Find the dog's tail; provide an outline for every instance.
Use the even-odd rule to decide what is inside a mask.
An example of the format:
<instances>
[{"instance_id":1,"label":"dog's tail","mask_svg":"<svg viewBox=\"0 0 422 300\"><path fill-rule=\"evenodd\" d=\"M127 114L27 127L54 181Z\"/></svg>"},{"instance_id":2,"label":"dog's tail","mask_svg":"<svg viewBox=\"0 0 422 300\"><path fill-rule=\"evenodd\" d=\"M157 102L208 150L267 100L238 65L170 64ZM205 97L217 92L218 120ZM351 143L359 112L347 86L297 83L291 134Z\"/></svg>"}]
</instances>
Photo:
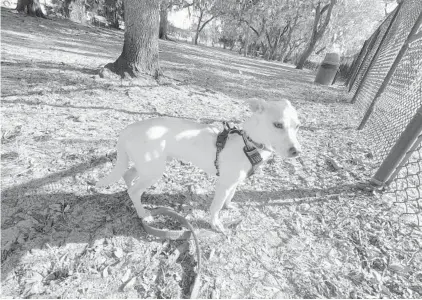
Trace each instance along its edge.
<instances>
[{"instance_id":1,"label":"dog's tail","mask_svg":"<svg viewBox=\"0 0 422 300\"><path fill-rule=\"evenodd\" d=\"M117 144L117 159L116 164L110 174L109 174L101 179L96 183L96 187L100 187L107 186L119 180L127 169L129 164L129 159L124 147L123 142L119 140Z\"/></svg>"}]
</instances>

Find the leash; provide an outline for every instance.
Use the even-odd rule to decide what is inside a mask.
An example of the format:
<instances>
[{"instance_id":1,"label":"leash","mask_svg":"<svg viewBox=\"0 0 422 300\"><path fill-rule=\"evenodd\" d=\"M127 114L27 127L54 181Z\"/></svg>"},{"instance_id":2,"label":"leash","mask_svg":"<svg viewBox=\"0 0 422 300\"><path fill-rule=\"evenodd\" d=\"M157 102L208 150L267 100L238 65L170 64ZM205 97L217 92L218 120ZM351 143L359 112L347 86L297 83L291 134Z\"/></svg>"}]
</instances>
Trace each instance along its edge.
<instances>
[{"instance_id":1,"label":"leash","mask_svg":"<svg viewBox=\"0 0 422 300\"><path fill-rule=\"evenodd\" d=\"M197 299L199 295L199 291L201 283L201 271L202 267L201 260L201 253L199 245L199 241L197 237L191 224L187 221L185 217L168 208L162 207L150 211L152 216L159 215L166 215L172 217L177 220L183 225L189 229L187 230L165 230L156 228L151 226L143 220L141 221L145 231L149 234L153 235L162 239L179 240L187 240L193 237L195 243L197 258L197 269L195 278L191 292L190 299Z\"/></svg>"}]
</instances>

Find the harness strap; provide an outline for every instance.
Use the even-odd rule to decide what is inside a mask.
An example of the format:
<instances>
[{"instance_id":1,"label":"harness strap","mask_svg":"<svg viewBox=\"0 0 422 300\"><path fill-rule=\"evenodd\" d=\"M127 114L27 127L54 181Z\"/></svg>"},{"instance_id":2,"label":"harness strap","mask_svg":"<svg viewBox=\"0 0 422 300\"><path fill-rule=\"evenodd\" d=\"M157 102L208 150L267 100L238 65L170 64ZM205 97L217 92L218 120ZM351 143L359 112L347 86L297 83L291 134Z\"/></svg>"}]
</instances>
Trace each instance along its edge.
<instances>
[{"instance_id":1,"label":"harness strap","mask_svg":"<svg viewBox=\"0 0 422 300\"><path fill-rule=\"evenodd\" d=\"M216 168L217 171L216 174L218 176L220 175L219 171L219 167L218 160L220 152L221 152L225 145L229 134L230 132L230 128L227 122L224 121L223 124L223 130L222 132L218 134L216 144L217 149L216 154L216 158L214 162L214 164Z\"/></svg>"},{"instance_id":2,"label":"harness strap","mask_svg":"<svg viewBox=\"0 0 422 300\"><path fill-rule=\"evenodd\" d=\"M243 149L244 152L250 162L252 166L248 173L247 177L252 176L263 161L263 160L257 148L261 149L261 150L265 149L265 145L256 143L249 137L246 134L243 130L239 130L236 126L231 127L228 123L224 121L223 124L223 131L218 134L216 144L217 149L216 154L216 158L214 162L217 171L216 174L218 177L220 174L218 160L220 152L222 151L225 145L229 135L235 133L241 135L243 139L245 145Z\"/></svg>"}]
</instances>

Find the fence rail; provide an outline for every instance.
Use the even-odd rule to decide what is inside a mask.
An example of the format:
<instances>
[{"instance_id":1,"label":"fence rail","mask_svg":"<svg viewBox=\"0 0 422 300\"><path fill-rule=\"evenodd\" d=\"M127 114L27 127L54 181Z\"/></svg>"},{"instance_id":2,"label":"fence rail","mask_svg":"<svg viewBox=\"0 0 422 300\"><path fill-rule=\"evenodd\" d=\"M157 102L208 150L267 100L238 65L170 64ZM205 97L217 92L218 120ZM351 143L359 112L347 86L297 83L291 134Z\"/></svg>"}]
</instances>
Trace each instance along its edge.
<instances>
[{"instance_id":1,"label":"fence rail","mask_svg":"<svg viewBox=\"0 0 422 300\"><path fill-rule=\"evenodd\" d=\"M352 100L362 118L359 126L373 151L376 168L372 181L375 184L388 188L388 193L394 196L395 202L403 207L403 216L412 220L412 224L422 228L422 222L422 63L422 0L403 0L378 28L363 46L353 65L353 69L346 83L353 94Z\"/></svg>"}]
</instances>

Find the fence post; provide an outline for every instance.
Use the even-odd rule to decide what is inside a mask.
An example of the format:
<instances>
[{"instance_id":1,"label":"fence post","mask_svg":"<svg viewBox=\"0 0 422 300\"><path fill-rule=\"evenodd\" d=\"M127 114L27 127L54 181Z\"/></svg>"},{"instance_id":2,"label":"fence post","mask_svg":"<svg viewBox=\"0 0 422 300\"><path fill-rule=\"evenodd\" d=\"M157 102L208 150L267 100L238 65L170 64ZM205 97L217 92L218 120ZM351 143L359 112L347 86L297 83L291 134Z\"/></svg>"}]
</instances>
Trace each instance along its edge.
<instances>
[{"instance_id":1,"label":"fence post","mask_svg":"<svg viewBox=\"0 0 422 300\"><path fill-rule=\"evenodd\" d=\"M405 163L411 154L408 150L416 149L418 142L422 133L422 105L416 113L398 139L395 144L391 149L389 153L371 180L374 185L380 186L387 182L390 183L391 181L392 175L396 175L399 170L396 170L397 167Z\"/></svg>"},{"instance_id":2,"label":"fence post","mask_svg":"<svg viewBox=\"0 0 422 300\"><path fill-rule=\"evenodd\" d=\"M376 62L381 49L384 43L385 39L389 32L401 8L402 4L402 2L401 1L396 9L392 18L385 32L377 49L369 65L366 70L353 97L351 101L351 103L355 103L358 96L361 90L361 89L365 82L370 70L371 70L374 63ZM380 27L379 26L377 37L380 31Z\"/></svg>"},{"instance_id":3,"label":"fence post","mask_svg":"<svg viewBox=\"0 0 422 300\"><path fill-rule=\"evenodd\" d=\"M370 52L378 37L379 31L380 33L379 27L375 32L373 38L372 38L368 41L368 45L366 51L366 52L359 65L355 67L357 68L356 69L350 81L348 91L349 93L354 85L358 75L360 72L363 66L363 65L367 58Z\"/></svg>"},{"instance_id":4,"label":"fence post","mask_svg":"<svg viewBox=\"0 0 422 300\"><path fill-rule=\"evenodd\" d=\"M370 38L367 40L368 44L367 50L362 60L359 65L360 66L356 66L357 69L355 71L352 75L349 85L348 92L350 92L355 82L357 76L360 71L362 66L366 59L369 54L369 50L372 48L378 37L378 35L380 31L380 29L388 19L388 16L381 24ZM393 13L394 14L392 20L390 20L390 25L391 25L395 18L401 6L401 2L399 2ZM381 42L378 48L381 47L382 41ZM389 27L386 32L387 34L389 30ZM363 50L364 46L362 49Z\"/></svg>"},{"instance_id":5,"label":"fence post","mask_svg":"<svg viewBox=\"0 0 422 300\"><path fill-rule=\"evenodd\" d=\"M365 41L359 53L354 60L350 68L349 72L348 77L344 85L347 87L348 86L355 72L355 68L357 68L357 64L359 60L363 55L364 51L365 48L366 50L367 45L369 41L370 40L365 40ZM349 88L350 90L350 87Z\"/></svg>"},{"instance_id":6,"label":"fence post","mask_svg":"<svg viewBox=\"0 0 422 300\"><path fill-rule=\"evenodd\" d=\"M408 48L410 43L414 40L414 35L418 32L419 28L422 23L422 13L420 13L418 18L412 28L410 32L400 50L397 55L395 60L383 81L372 102L365 114L357 130L362 130L365 125L373 111L375 105L379 98L382 94L387 86L397 67L402 58L406 52Z\"/></svg>"},{"instance_id":7,"label":"fence post","mask_svg":"<svg viewBox=\"0 0 422 300\"><path fill-rule=\"evenodd\" d=\"M360 64L358 69L354 75L353 79L350 84L349 88L349 92L350 92L356 80L359 73L363 67L363 65L376 41L380 32L380 29L378 28L375 33L374 37L371 40L368 46L367 53L366 51L365 56ZM372 66L372 65L375 60L375 56L378 52L382 45L385 35L384 35L372 60L371 60L369 65L365 72L363 77L359 84L359 85L350 103L354 103L356 96L360 90L361 86L362 86L365 79L366 79L366 75ZM386 32L387 33L389 29L389 27Z\"/></svg>"}]
</instances>

